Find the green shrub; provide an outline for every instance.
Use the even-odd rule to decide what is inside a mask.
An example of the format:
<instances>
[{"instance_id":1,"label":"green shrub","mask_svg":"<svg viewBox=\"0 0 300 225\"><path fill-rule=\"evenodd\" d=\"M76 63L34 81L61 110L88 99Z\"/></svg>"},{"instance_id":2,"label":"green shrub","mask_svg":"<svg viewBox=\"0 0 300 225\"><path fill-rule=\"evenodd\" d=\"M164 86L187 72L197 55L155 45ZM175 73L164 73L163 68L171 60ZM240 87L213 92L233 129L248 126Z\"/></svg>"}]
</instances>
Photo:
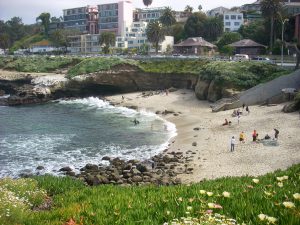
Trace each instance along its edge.
<instances>
[{"instance_id":1,"label":"green shrub","mask_svg":"<svg viewBox=\"0 0 300 225\"><path fill-rule=\"evenodd\" d=\"M290 71L282 69L276 65L264 63L250 62L211 62L206 64L202 67L200 71L200 75L202 79L210 81L215 80L216 84L223 85L233 86L242 89L247 89L259 84L260 83L269 81L277 77L288 73Z\"/></svg>"}]
</instances>

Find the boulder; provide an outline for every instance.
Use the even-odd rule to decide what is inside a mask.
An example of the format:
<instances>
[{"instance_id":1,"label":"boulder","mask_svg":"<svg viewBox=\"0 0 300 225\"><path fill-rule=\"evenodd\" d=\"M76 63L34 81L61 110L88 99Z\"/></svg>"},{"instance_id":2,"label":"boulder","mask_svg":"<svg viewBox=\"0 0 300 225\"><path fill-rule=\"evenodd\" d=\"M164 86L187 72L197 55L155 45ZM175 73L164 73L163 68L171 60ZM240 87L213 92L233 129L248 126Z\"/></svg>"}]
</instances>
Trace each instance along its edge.
<instances>
[{"instance_id":1,"label":"boulder","mask_svg":"<svg viewBox=\"0 0 300 225\"><path fill-rule=\"evenodd\" d=\"M36 170L42 170L46 168L43 166L37 166Z\"/></svg>"},{"instance_id":2,"label":"boulder","mask_svg":"<svg viewBox=\"0 0 300 225\"><path fill-rule=\"evenodd\" d=\"M136 167L136 169L140 171L142 173L149 171L148 170L146 166L142 164L138 164Z\"/></svg>"},{"instance_id":3,"label":"boulder","mask_svg":"<svg viewBox=\"0 0 300 225\"><path fill-rule=\"evenodd\" d=\"M142 182L143 180L144 179L140 176L136 175L131 178L132 182L137 183L138 182Z\"/></svg>"},{"instance_id":4,"label":"boulder","mask_svg":"<svg viewBox=\"0 0 300 225\"><path fill-rule=\"evenodd\" d=\"M93 164L86 164L85 168L86 170L90 170L97 171L98 170L98 166Z\"/></svg>"},{"instance_id":5,"label":"boulder","mask_svg":"<svg viewBox=\"0 0 300 225\"><path fill-rule=\"evenodd\" d=\"M196 97L200 100L207 100L208 92L210 84L210 82L206 81L199 80L201 79L199 78L195 87L195 93Z\"/></svg>"},{"instance_id":6,"label":"boulder","mask_svg":"<svg viewBox=\"0 0 300 225\"><path fill-rule=\"evenodd\" d=\"M208 92L207 99L208 100L212 102L214 102L222 98L222 87L219 85L215 83L217 82L213 81L212 81L209 86Z\"/></svg>"},{"instance_id":7,"label":"boulder","mask_svg":"<svg viewBox=\"0 0 300 225\"><path fill-rule=\"evenodd\" d=\"M197 142L193 142L192 145L193 146L197 146Z\"/></svg>"},{"instance_id":8,"label":"boulder","mask_svg":"<svg viewBox=\"0 0 300 225\"><path fill-rule=\"evenodd\" d=\"M294 112L297 111L297 104L294 102L284 105L283 109L282 110L283 112L288 113Z\"/></svg>"},{"instance_id":9,"label":"boulder","mask_svg":"<svg viewBox=\"0 0 300 225\"><path fill-rule=\"evenodd\" d=\"M101 159L105 161L110 161L112 159L110 157L106 156L105 156Z\"/></svg>"},{"instance_id":10,"label":"boulder","mask_svg":"<svg viewBox=\"0 0 300 225\"><path fill-rule=\"evenodd\" d=\"M61 172L65 172L72 171L72 169L68 166L66 167L64 167L59 170Z\"/></svg>"}]
</instances>

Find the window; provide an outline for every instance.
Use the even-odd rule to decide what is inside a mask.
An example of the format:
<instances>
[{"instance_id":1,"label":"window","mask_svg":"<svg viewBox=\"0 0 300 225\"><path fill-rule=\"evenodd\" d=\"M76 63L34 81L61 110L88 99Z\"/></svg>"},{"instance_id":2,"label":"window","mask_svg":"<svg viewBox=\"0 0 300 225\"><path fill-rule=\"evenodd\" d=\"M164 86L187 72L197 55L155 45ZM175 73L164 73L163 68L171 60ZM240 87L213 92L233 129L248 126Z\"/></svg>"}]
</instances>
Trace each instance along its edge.
<instances>
[{"instance_id":1,"label":"window","mask_svg":"<svg viewBox=\"0 0 300 225\"><path fill-rule=\"evenodd\" d=\"M225 26L230 26L231 24L231 22L225 22Z\"/></svg>"},{"instance_id":2,"label":"window","mask_svg":"<svg viewBox=\"0 0 300 225\"><path fill-rule=\"evenodd\" d=\"M139 40L139 43L143 44L144 42L144 40Z\"/></svg>"},{"instance_id":3,"label":"window","mask_svg":"<svg viewBox=\"0 0 300 225\"><path fill-rule=\"evenodd\" d=\"M239 26L241 24L238 22L234 22L234 26Z\"/></svg>"},{"instance_id":4,"label":"window","mask_svg":"<svg viewBox=\"0 0 300 225\"><path fill-rule=\"evenodd\" d=\"M242 16L240 15L238 15L238 19L241 20L242 18Z\"/></svg>"},{"instance_id":5,"label":"window","mask_svg":"<svg viewBox=\"0 0 300 225\"><path fill-rule=\"evenodd\" d=\"M229 19L229 15L225 15L225 19L228 20Z\"/></svg>"},{"instance_id":6,"label":"window","mask_svg":"<svg viewBox=\"0 0 300 225\"><path fill-rule=\"evenodd\" d=\"M236 15L231 15L231 19L234 20L236 19Z\"/></svg>"},{"instance_id":7,"label":"window","mask_svg":"<svg viewBox=\"0 0 300 225\"><path fill-rule=\"evenodd\" d=\"M128 44L133 44L133 41L128 41Z\"/></svg>"},{"instance_id":8,"label":"window","mask_svg":"<svg viewBox=\"0 0 300 225\"><path fill-rule=\"evenodd\" d=\"M132 29L132 32L138 32L138 29Z\"/></svg>"},{"instance_id":9,"label":"window","mask_svg":"<svg viewBox=\"0 0 300 225\"><path fill-rule=\"evenodd\" d=\"M225 28L225 31L228 32L230 31L230 28Z\"/></svg>"}]
</instances>

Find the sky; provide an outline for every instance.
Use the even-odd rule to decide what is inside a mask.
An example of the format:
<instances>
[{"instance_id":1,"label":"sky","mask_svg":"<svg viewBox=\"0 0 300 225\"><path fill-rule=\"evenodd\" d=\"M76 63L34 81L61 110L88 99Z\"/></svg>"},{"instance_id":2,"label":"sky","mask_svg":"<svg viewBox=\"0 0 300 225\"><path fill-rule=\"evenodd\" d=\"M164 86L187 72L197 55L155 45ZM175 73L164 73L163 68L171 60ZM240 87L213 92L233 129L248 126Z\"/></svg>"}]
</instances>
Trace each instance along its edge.
<instances>
[{"instance_id":1,"label":"sky","mask_svg":"<svg viewBox=\"0 0 300 225\"><path fill-rule=\"evenodd\" d=\"M62 16L62 9L72 8L89 5L96 5L115 2L117 2L120 0L0 0L0 20L6 21L10 19L15 16L21 17L24 24L30 24L35 23L35 18L43 12L49 12L53 16L57 17ZM188 0L184 1L180 0L153 0L151 7L157 7L170 6L174 10L183 10L186 5L191 5L196 11L201 3L204 12L205 11L212 9L216 7L223 6L229 8L234 6L238 6L255 2L255 0ZM145 8L142 0L132 0L134 7L139 8Z\"/></svg>"}]
</instances>

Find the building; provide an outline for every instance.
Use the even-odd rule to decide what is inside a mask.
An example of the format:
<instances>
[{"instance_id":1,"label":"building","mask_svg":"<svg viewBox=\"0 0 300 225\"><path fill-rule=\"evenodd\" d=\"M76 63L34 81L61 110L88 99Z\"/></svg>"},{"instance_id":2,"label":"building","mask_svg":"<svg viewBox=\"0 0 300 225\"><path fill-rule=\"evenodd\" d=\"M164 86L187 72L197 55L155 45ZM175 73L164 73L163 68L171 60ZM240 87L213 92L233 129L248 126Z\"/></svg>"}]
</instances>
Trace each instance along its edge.
<instances>
[{"instance_id":1,"label":"building","mask_svg":"<svg viewBox=\"0 0 300 225\"><path fill-rule=\"evenodd\" d=\"M229 9L221 6L222 7L218 7L208 11L207 10L207 14L206 12L207 16L214 17L221 15L225 15L223 14L226 13L230 11Z\"/></svg>"},{"instance_id":2,"label":"building","mask_svg":"<svg viewBox=\"0 0 300 225\"><path fill-rule=\"evenodd\" d=\"M250 4L246 4L242 5L240 9L242 10L240 11L253 11L260 12L261 10L261 4L260 6L261 0L257 0L256 2Z\"/></svg>"},{"instance_id":3,"label":"building","mask_svg":"<svg viewBox=\"0 0 300 225\"><path fill-rule=\"evenodd\" d=\"M232 11L224 13L224 31L229 32L236 31L242 26L244 22L243 13L233 12Z\"/></svg>"},{"instance_id":4,"label":"building","mask_svg":"<svg viewBox=\"0 0 300 225\"><path fill-rule=\"evenodd\" d=\"M238 41L228 45L235 48L235 54L246 54L250 56L254 56L259 55L265 53L266 48L267 47L263 45L255 42L252 40L248 39L245 39Z\"/></svg>"},{"instance_id":5,"label":"building","mask_svg":"<svg viewBox=\"0 0 300 225\"><path fill-rule=\"evenodd\" d=\"M298 1L293 1L291 0L291 2L285 3L283 7L285 12L289 15L296 15L300 13L300 0Z\"/></svg>"},{"instance_id":6,"label":"building","mask_svg":"<svg viewBox=\"0 0 300 225\"><path fill-rule=\"evenodd\" d=\"M191 37L193 38L189 38L179 43L174 45L174 52L176 53L194 55L203 55L207 54L208 55L212 55L217 47L214 45L208 42L201 37Z\"/></svg>"},{"instance_id":7,"label":"building","mask_svg":"<svg viewBox=\"0 0 300 225\"><path fill-rule=\"evenodd\" d=\"M127 49L125 48L131 49L135 48L136 49L141 49L145 44L149 46L150 46L150 53L155 52L155 49L151 48L151 43L148 42L146 34L146 29L148 24L149 23L140 21L141 22L133 22L130 26L126 27L126 31L124 36L118 36L116 39L116 48L118 48ZM165 37L164 41L159 44L159 52L162 53L166 52L168 47L173 48L174 42L174 37L172 36L165 36Z\"/></svg>"},{"instance_id":8,"label":"building","mask_svg":"<svg viewBox=\"0 0 300 225\"><path fill-rule=\"evenodd\" d=\"M126 26L130 25L133 21L133 10L132 1L130 0L122 0L116 3L98 5L99 21L98 20L99 33L108 32L113 32L118 36L124 36L125 32Z\"/></svg>"},{"instance_id":9,"label":"building","mask_svg":"<svg viewBox=\"0 0 300 225\"><path fill-rule=\"evenodd\" d=\"M99 42L100 36L99 34L85 34L81 35L77 35L68 37L69 38L70 46L69 48L68 46L68 51L73 54L82 54L95 53L99 53L101 49Z\"/></svg>"},{"instance_id":10,"label":"building","mask_svg":"<svg viewBox=\"0 0 300 225\"><path fill-rule=\"evenodd\" d=\"M47 40L42 40L44 41L37 42L30 45L29 49L28 49L30 53L48 53L56 51L60 51L63 49L56 47Z\"/></svg>"},{"instance_id":11,"label":"building","mask_svg":"<svg viewBox=\"0 0 300 225\"><path fill-rule=\"evenodd\" d=\"M74 29L78 30L83 33L88 33L88 6L86 7L82 7L69 9L65 9L63 10L64 26L65 29Z\"/></svg>"},{"instance_id":12,"label":"building","mask_svg":"<svg viewBox=\"0 0 300 225\"><path fill-rule=\"evenodd\" d=\"M177 11L175 12L175 16L176 22L178 22L185 23L187 20L189 16L189 13L182 11Z\"/></svg>"},{"instance_id":13,"label":"building","mask_svg":"<svg viewBox=\"0 0 300 225\"><path fill-rule=\"evenodd\" d=\"M141 21L142 22L150 22L158 20L161 16L165 7L160 7L156 8L153 8L135 9L133 13L133 17L135 22Z\"/></svg>"},{"instance_id":14,"label":"building","mask_svg":"<svg viewBox=\"0 0 300 225\"><path fill-rule=\"evenodd\" d=\"M133 22L130 26L126 27L126 31L124 36L118 36L116 39L116 47L119 48L138 48L138 50L141 46L142 45L147 43L146 30L148 22Z\"/></svg>"}]
</instances>

